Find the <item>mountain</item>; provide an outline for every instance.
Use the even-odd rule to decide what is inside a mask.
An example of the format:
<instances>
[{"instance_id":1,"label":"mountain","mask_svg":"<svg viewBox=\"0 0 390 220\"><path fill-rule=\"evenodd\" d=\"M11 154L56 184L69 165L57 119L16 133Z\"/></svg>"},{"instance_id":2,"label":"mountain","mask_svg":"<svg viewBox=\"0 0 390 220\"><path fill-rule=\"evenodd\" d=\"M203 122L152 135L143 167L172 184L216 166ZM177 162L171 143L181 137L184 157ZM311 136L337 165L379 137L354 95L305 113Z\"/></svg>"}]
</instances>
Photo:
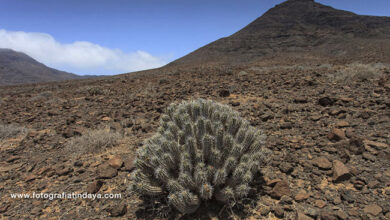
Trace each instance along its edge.
<instances>
[{"instance_id":1,"label":"mountain","mask_svg":"<svg viewBox=\"0 0 390 220\"><path fill-rule=\"evenodd\" d=\"M267 59L291 60L302 59L316 59L322 61L326 60L351 61L390 62L390 17L369 16L357 15L351 12L336 9L317 3L312 0L289 0L276 6L236 33L228 37L217 40L169 64L169 66L211 63L241 63L259 61Z\"/></svg>"},{"instance_id":2,"label":"mountain","mask_svg":"<svg viewBox=\"0 0 390 220\"><path fill-rule=\"evenodd\" d=\"M54 81L85 78L74 74L61 71L48 67L41 63L40 63L29 56L23 53L14 51L10 49L0 49L0 85L8 85L17 84L32 83Z\"/></svg>"}]
</instances>

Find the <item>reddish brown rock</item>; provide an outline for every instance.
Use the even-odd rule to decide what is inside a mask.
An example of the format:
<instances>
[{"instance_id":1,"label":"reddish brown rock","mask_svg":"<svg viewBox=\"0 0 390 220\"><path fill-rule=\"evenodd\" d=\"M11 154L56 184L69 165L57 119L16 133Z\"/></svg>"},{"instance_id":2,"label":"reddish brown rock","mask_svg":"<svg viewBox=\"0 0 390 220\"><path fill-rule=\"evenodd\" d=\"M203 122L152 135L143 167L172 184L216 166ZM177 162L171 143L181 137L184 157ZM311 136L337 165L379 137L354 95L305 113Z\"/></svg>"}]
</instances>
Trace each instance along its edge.
<instances>
[{"instance_id":1,"label":"reddish brown rock","mask_svg":"<svg viewBox=\"0 0 390 220\"><path fill-rule=\"evenodd\" d=\"M28 182L32 181L38 178L35 174L30 174L25 177L25 181Z\"/></svg>"},{"instance_id":2,"label":"reddish brown rock","mask_svg":"<svg viewBox=\"0 0 390 220\"><path fill-rule=\"evenodd\" d=\"M98 167L97 172L98 178L105 179L110 179L116 176L117 176L118 172L117 169L110 167L112 166L106 165L102 165Z\"/></svg>"},{"instance_id":3,"label":"reddish brown rock","mask_svg":"<svg viewBox=\"0 0 390 220\"><path fill-rule=\"evenodd\" d=\"M333 128L328 134L328 139L334 141L338 141L346 138L345 133L343 130L337 128Z\"/></svg>"},{"instance_id":4,"label":"reddish brown rock","mask_svg":"<svg viewBox=\"0 0 390 220\"><path fill-rule=\"evenodd\" d=\"M298 211L296 215L296 220L312 220L314 219L310 217L299 211Z\"/></svg>"},{"instance_id":5,"label":"reddish brown rock","mask_svg":"<svg viewBox=\"0 0 390 220\"><path fill-rule=\"evenodd\" d=\"M347 128L345 132L346 137L351 138L355 136L356 136L353 129L351 128Z\"/></svg>"},{"instance_id":6,"label":"reddish brown rock","mask_svg":"<svg viewBox=\"0 0 390 220\"><path fill-rule=\"evenodd\" d=\"M341 161L336 160L334 161L333 162L333 181L336 182L340 182L349 179L351 175L348 167L344 165Z\"/></svg>"},{"instance_id":7,"label":"reddish brown rock","mask_svg":"<svg viewBox=\"0 0 390 220\"><path fill-rule=\"evenodd\" d=\"M123 203L123 204L116 205L110 208L109 209L110 216L114 217L118 217L122 216L127 213L127 208L126 204Z\"/></svg>"},{"instance_id":8,"label":"reddish brown rock","mask_svg":"<svg viewBox=\"0 0 390 220\"><path fill-rule=\"evenodd\" d=\"M103 184L103 182L99 180L95 181L91 183L87 186L87 190L86 188L87 193L92 194L94 194L98 192L102 186Z\"/></svg>"},{"instance_id":9,"label":"reddish brown rock","mask_svg":"<svg viewBox=\"0 0 390 220\"><path fill-rule=\"evenodd\" d=\"M332 163L325 157L319 157L313 160L313 164L321 169L327 170L332 168Z\"/></svg>"},{"instance_id":10,"label":"reddish brown rock","mask_svg":"<svg viewBox=\"0 0 390 220\"><path fill-rule=\"evenodd\" d=\"M122 167L123 163L123 162L122 158L118 155L117 155L113 157L108 161L108 163L112 168L119 169Z\"/></svg>"},{"instance_id":11,"label":"reddish brown rock","mask_svg":"<svg viewBox=\"0 0 390 220\"><path fill-rule=\"evenodd\" d=\"M327 203L325 202L327 201L321 200L315 200L314 203L315 206L319 208L321 208L325 207Z\"/></svg>"},{"instance_id":12,"label":"reddish brown rock","mask_svg":"<svg viewBox=\"0 0 390 220\"><path fill-rule=\"evenodd\" d=\"M339 219L344 220L348 219L348 215L343 211L341 210L337 210L339 211L335 211L337 212L335 213Z\"/></svg>"},{"instance_id":13,"label":"reddish brown rock","mask_svg":"<svg viewBox=\"0 0 390 220\"><path fill-rule=\"evenodd\" d=\"M130 156L126 158L125 157L123 168L122 166L122 170L126 171L130 171L129 172L133 170L135 168L134 163L134 156L132 156L134 155Z\"/></svg>"},{"instance_id":14,"label":"reddish brown rock","mask_svg":"<svg viewBox=\"0 0 390 220\"><path fill-rule=\"evenodd\" d=\"M302 190L300 191L296 194L295 199L297 201L301 201L305 200L310 197L310 194L305 191L306 190Z\"/></svg>"},{"instance_id":15,"label":"reddish brown rock","mask_svg":"<svg viewBox=\"0 0 390 220\"><path fill-rule=\"evenodd\" d=\"M379 206L375 204L373 204L365 206L366 207L362 210L366 213L369 214L376 216L378 215L382 212L382 208Z\"/></svg>"},{"instance_id":16,"label":"reddish brown rock","mask_svg":"<svg viewBox=\"0 0 390 220\"><path fill-rule=\"evenodd\" d=\"M72 172L73 172L73 168L67 167L66 167L62 169L61 168L56 170L56 174L59 176L63 176L68 174Z\"/></svg>"},{"instance_id":17,"label":"reddish brown rock","mask_svg":"<svg viewBox=\"0 0 390 220\"><path fill-rule=\"evenodd\" d=\"M12 156L10 157L5 161L9 163L10 163L20 159L22 158L18 156Z\"/></svg>"},{"instance_id":18,"label":"reddish brown rock","mask_svg":"<svg viewBox=\"0 0 390 220\"><path fill-rule=\"evenodd\" d=\"M272 197L279 199L284 195L289 196L291 196L291 192L287 181L283 180L279 182L273 187L271 194Z\"/></svg>"},{"instance_id":19,"label":"reddish brown rock","mask_svg":"<svg viewBox=\"0 0 390 220\"><path fill-rule=\"evenodd\" d=\"M272 180L268 178L265 178L265 181L267 186L271 186L271 187L275 186L275 184L283 180L279 179L272 179Z\"/></svg>"},{"instance_id":20,"label":"reddish brown rock","mask_svg":"<svg viewBox=\"0 0 390 220\"><path fill-rule=\"evenodd\" d=\"M336 123L336 127L343 128L344 127L348 127L349 125L350 124L346 121L342 120Z\"/></svg>"},{"instance_id":21,"label":"reddish brown rock","mask_svg":"<svg viewBox=\"0 0 390 220\"><path fill-rule=\"evenodd\" d=\"M377 149L385 149L389 147L387 144L379 142L372 141L368 140L364 140L364 142L365 144L373 147Z\"/></svg>"}]
</instances>

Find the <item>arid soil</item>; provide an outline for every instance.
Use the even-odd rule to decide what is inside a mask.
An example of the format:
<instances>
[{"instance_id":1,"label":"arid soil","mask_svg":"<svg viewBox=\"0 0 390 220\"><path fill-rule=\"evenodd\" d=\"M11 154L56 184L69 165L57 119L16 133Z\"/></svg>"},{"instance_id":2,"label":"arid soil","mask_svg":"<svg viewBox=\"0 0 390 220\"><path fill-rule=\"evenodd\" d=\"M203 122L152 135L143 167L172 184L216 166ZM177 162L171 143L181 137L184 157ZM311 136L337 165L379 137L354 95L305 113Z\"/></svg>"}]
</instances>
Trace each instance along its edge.
<instances>
[{"instance_id":1,"label":"arid soil","mask_svg":"<svg viewBox=\"0 0 390 220\"><path fill-rule=\"evenodd\" d=\"M12 124L26 129L15 134L0 138L0 217L7 219L105 219L109 217L152 219L176 218L191 219L366 219L390 219L390 68L385 65L371 64L331 65L277 65L261 66L253 64L247 66L187 68L166 68L112 77L33 85L0 87L0 117L2 125ZM238 203L232 208L217 204L207 204L192 216L182 216L159 201L140 198L128 190L132 169L135 149L142 146L142 141L156 132L161 113L168 104L199 97L210 99L230 105L255 126L267 134L267 146L274 151L270 164L263 169L263 176L256 183L257 190L246 200ZM12 199L10 193L34 193L60 193L121 193L122 199Z\"/></svg>"}]
</instances>

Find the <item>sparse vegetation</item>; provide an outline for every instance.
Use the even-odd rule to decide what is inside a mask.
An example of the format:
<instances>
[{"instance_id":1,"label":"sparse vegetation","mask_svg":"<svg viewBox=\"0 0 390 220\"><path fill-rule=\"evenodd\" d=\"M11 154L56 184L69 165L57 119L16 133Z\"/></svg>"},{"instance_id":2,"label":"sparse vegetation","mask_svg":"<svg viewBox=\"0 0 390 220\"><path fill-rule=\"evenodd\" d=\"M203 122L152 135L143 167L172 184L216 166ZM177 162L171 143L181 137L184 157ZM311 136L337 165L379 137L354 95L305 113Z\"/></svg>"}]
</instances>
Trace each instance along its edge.
<instances>
[{"instance_id":1,"label":"sparse vegetation","mask_svg":"<svg viewBox=\"0 0 390 220\"><path fill-rule=\"evenodd\" d=\"M29 99L29 101L33 101L32 102L44 99L47 99L53 96L53 93L50 91L44 91Z\"/></svg>"},{"instance_id":2,"label":"sparse vegetation","mask_svg":"<svg viewBox=\"0 0 390 220\"><path fill-rule=\"evenodd\" d=\"M9 138L13 138L19 136L26 135L28 131L28 129L24 127L18 125L12 124L4 124L0 123L0 140L6 139Z\"/></svg>"},{"instance_id":3,"label":"sparse vegetation","mask_svg":"<svg viewBox=\"0 0 390 220\"><path fill-rule=\"evenodd\" d=\"M76 155L80 155L90 153L95 153L103 151L107 148L112 147L118 144L121 137L120 133L110 131L109 129L99 129L93 130L87 132L81 136L73 137L66 143L65 147L66 151Z\"/></svg>"},{"instance_id":4,"label":"sparse vegetation","mask_svg":"<svg viewBox=\"0 0 390 220\"><path fill-rule=\"evenodd\" d=\"M99 87L86 86L79 88L77 91L77 93L80 93L91 96L104 95L106 94L106 91L101 87Z\"/></svg>"},{"instance_id":5,"label":"sparse vegetation","mask_svg":"<svg viewBox=\"0 0 390 220\"><path fill-rule=\"evenodd\" d=\"M382 69L386 67L385 65L380 63L372 64L353 63L348 65L347 65L339 69L335 74L331 75L332 78L337 82L351 83L352 82L360 82L365 81L374 80L378 79L383 76Z\"/></svg>"},{"instance_id":6,"label":"sparse vegetation","mask_svg":"<svg viewBox=\"0 0 390 220\"><path fill-rule=\"evenodd\" d=\"M262 132L249 125L247 121L241 118L238 113L233 110L228 106L219 104L208 100L199 99L199 100L170 105L165 114L161 116L160 127L157 134L145 141L144 146L137 151L137 158L135 162L136 170L133 174L133 189L142 195L156 196L161 195L167 195L168 202L182 213L194 213L203 201L215 199L231 205L235 202L247 196L252 188L251 183L269 157L270 151L263 147L265 138Z\"/></svg>"}]
</instances>

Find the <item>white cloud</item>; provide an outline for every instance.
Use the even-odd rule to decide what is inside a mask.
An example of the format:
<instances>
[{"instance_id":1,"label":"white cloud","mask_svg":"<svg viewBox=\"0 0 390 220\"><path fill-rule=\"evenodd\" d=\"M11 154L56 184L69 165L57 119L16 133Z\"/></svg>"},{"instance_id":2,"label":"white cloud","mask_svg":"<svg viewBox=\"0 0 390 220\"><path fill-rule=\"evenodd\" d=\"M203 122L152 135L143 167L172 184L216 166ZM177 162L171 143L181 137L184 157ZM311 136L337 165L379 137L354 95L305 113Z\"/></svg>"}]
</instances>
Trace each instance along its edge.
<instances>
[{"instance_id":1,"label":"white cloud","mask_svg":"<svg viewBox=\"0 0 390 220\"><path fill-rule=\"evenodd\" d=\"M130 53L126 53L118 49L113 49L100 46L100 45L85 41L79 41L68 44L64 44L57 41L51 35L44 33L39 33L16 31L8 31L0 28L0 48L9 48L18 51L23 52L48 66L59 69L80 74L115 74L142 70L159 67L165 65L166 61L162 58L154 56L144 51L138 51Z\"/></svg>"}]
</instances>

